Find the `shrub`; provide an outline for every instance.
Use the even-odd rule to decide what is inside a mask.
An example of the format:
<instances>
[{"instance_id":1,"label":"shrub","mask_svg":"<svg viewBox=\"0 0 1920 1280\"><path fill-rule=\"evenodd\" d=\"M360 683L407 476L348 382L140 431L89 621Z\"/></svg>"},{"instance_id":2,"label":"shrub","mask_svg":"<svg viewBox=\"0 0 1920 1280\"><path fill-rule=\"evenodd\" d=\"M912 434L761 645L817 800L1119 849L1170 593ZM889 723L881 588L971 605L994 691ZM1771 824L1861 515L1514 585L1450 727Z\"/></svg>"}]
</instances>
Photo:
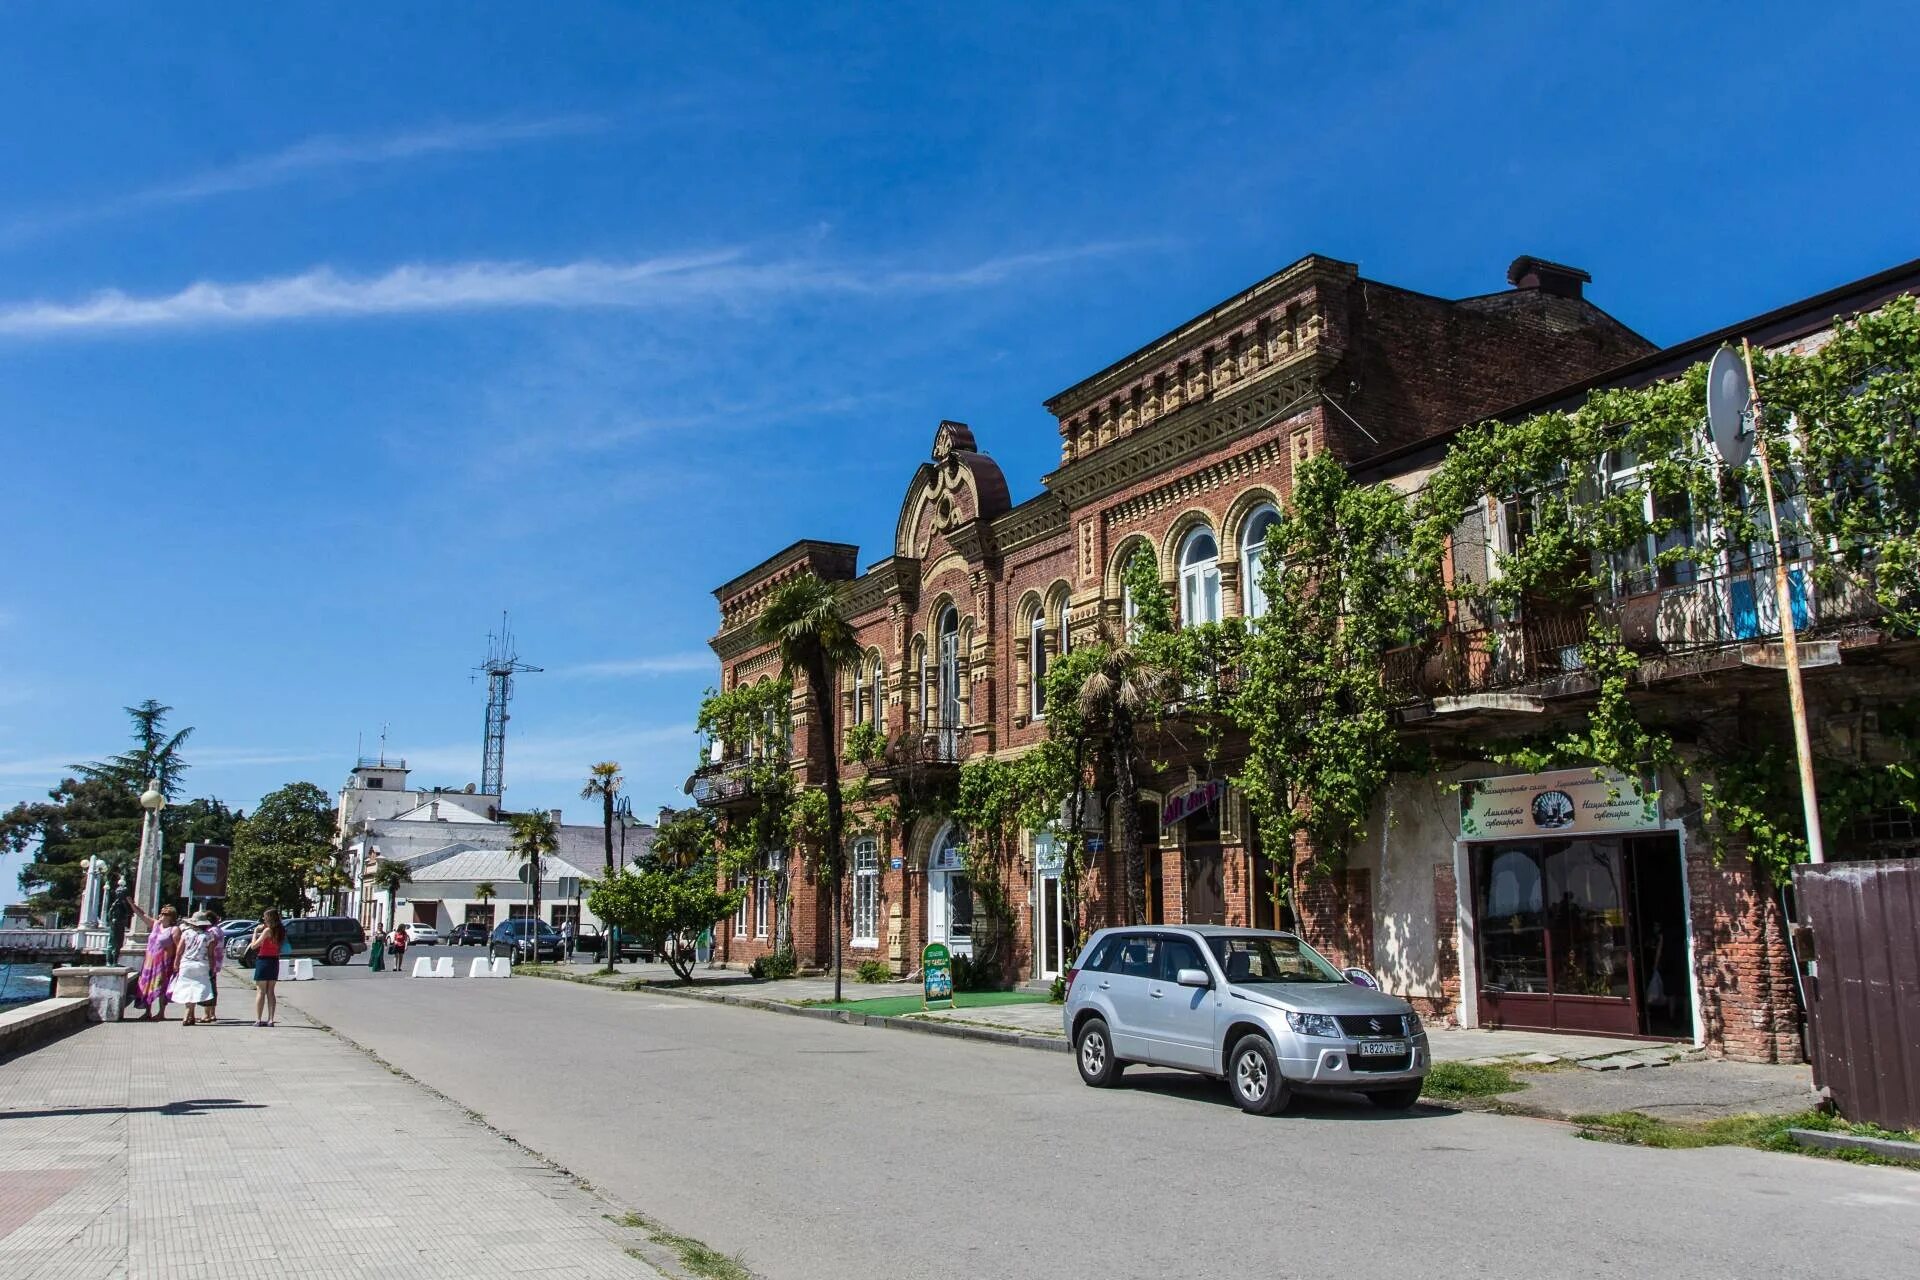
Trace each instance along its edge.
<instances>
[{"instance_id":1,"label":"shrub","mask_svg":"<svg viewBox=\"0 0 1920 1280\"><path fill-rule=\"evenodd\" d=\"M794 977L797 971L797 957L793 951L785 950L754 958L749 968L749 975L755 979L774 980Z\"/></svg>"},{"instance_id":2,"label":"shrub","mask_svg":"<svg viewBox=\"0 0 1920 1280\"><path fill-rule=\"evenodd\" d=\"M860 962L856 970L856 975L859 982L872 984L890 982L894 976L891 967L886 961L874 959Z\"/></svg>"},{"instance_id":3,"label":"shrub","mask_svg":"<svg viewBox=\"0 0 1920 1280\"><path fill-rule=\"evenodd\" d=\"M1001 990L1007 989L1008 985L992 963L980 963L972 956L960 955L952 958L952 969L953 987L956 992L975 992Z\"/></svg>"},{"instance_id":4,"label":"shrub","mask_svg":"<svg viewBox=\"0 0 1920 1280\"><path fill-rule=\"evenodd\" d=\"M1054 979L1049 992L1049 1002L1059 1004L1064 1004L1066 997L1067 985L1064 976L1059 976Z\"/></svg>"}]
</instances>

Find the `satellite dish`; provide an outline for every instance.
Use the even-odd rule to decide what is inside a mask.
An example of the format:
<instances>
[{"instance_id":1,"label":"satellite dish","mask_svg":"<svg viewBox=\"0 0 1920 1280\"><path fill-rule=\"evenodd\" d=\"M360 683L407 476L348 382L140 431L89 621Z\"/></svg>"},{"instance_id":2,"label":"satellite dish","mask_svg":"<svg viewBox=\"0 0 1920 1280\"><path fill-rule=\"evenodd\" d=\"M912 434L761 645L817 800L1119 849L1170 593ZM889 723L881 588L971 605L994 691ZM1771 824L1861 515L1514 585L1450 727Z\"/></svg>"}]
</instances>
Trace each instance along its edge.
<instances>
[{"instance_id":1,"label":"satellite dish","mask_svg":"<svg viewBox=\"0 0 1920 1280\"><path fill-rule=\"evenodd\" d=\"M1731 467L1739 467L1745 463L1752 447L1753 436L1748 414L1751 403L1751 388L1742 357L1731 348L1723 346L1716 351L1709 365L1707 377L1707 408L1713 442L1722 459Z\"/></svg>"}]
</instances>

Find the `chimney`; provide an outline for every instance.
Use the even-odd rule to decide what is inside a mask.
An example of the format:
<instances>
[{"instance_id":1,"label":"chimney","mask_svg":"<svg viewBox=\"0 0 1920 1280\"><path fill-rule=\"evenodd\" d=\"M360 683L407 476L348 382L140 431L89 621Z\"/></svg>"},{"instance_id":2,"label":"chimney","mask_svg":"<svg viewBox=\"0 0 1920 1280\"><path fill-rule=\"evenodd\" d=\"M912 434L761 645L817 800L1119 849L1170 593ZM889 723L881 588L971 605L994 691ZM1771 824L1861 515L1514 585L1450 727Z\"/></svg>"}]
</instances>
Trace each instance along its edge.
<instances>
[{"instance_id":1,"label":"chimney","mask_svg":"<svg viewBox=\"0 0 1920 1280\"><path fill-rule=\"evenodd\" d=\"M1541 259L1528 255L1521 255L1514 260L1508 269L1507 280L1518 290L1536 290L1554 296L1579 300L1583 295L1583 284L1591 282L1592 276L1582 269Z\"/></svg>"},{"instance_id":2,"label":"chimney","mask_svg":"<svg viewBox=\"0 0 1920 1280\"><path fill-rule=\"evenodd\" d=\"M558 808L550 810L551 819L553 824L556 828L562 825L562 810Z\"/></svg>"}]
</instances>

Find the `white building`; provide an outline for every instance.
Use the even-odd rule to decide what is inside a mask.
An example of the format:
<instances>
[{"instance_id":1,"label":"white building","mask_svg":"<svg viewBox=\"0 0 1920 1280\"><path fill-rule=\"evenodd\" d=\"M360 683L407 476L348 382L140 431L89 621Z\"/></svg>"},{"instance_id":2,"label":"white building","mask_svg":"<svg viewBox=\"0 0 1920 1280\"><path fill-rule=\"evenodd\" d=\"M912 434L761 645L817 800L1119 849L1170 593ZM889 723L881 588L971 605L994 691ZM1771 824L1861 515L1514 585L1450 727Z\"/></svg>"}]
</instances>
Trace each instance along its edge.
<instances>
[{"instance_id":1,"label":"white building","mask_svg":"<svg viewBox=\"0 0 1920 1280\"><path fill-rule=\"evenodd\" d=\"M470 785L462 790L408 788L406 762L361 759L339 795L339 828L349 865L358 871L348 910L368 926L389 925L388 896L368 879L382 859L408 866L411 879L393 895L394 915L402 922L426 923L445 930L467 920L498 921L527 914L529 890L518 878L524 860L511 853L512 829L499 797L478 792ZM556 926L570 918L599 922L569 895L562 896L562 879L584 880L605 873L605 833L602 824L565 824L558 809L551 811L558 835L558 850L545 860L540 918ZM655 828L617 817L613 850L616 867L631 863L649 851ZM493 897L480 897L475 890L490 883Z\"/></svg>"}]
</instances>

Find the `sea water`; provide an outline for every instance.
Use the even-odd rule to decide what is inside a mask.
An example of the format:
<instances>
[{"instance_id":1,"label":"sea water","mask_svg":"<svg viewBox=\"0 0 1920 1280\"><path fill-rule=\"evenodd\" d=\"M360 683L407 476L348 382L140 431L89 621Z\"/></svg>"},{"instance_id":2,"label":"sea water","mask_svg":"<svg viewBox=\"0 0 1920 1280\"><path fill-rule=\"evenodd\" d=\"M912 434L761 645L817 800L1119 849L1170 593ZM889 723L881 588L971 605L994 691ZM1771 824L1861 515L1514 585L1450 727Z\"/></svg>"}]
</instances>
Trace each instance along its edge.
<instances>
[{"instance_id":1,"label":"sea water","mask_svg":"<svg viewBox=\"0 0 1920 1280\"><path fill-rule=\"evenodd\" d=\"M51 966L45 964L15 963L0 960L0 1006L9 1006L48 998L51 992Z\"/></svg>"}]
</instances>

